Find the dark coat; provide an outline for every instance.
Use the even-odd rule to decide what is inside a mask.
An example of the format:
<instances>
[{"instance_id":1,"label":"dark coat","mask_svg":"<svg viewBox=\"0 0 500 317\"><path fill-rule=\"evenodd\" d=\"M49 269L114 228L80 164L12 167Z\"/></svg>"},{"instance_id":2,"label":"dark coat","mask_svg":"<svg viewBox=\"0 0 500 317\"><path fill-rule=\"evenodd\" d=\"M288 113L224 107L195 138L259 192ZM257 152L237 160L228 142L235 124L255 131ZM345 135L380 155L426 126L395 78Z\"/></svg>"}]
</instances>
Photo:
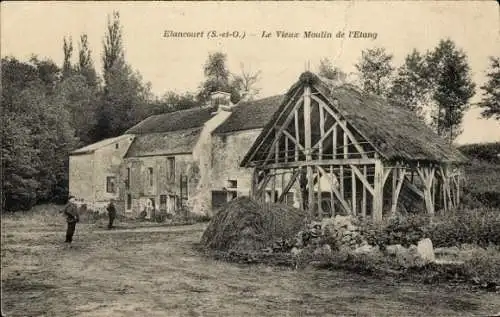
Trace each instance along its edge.
<instances>
[{"instance_id":1,"label":"dark coat","mask_svg":"<svg viewBox=\"0 0 500 317\"><path fill-rule=\"evenodd\" d=\"M117 212L116 209L115 205L112 202L108 205L107 210L110 217L115 217Z\"/></svg>"},{"instance_id":2,"label":"dark coat","mask_svg":"<svg viewBox=\"0 0 500 317\"><path fill-rule=\"evenodd\" d=\"M67 218L67 222L70 223L75 223L79 222L79 217L78 210L77 206L73 203L69 202L65 207L63 211L63 212Z\"/></svg>"}]
</instances>

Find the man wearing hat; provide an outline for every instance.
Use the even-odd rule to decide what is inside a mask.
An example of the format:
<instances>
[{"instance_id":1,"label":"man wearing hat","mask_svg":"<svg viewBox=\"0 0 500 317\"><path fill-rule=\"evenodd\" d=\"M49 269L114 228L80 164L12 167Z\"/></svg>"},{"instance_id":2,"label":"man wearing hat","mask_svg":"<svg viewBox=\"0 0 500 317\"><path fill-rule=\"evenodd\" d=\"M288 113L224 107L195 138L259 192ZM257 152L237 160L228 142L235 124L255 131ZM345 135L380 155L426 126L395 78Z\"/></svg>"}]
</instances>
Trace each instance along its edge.
<instances>
[{"instance_id":1,"label":"man wearing hat","mask_svg":"<svg viewBox=\"0 0 500 317\"><path fill-rule=\"evenodd\" d=\"M76 228L76 223L80 221L79 220L78 209L75 203L75 199L74 196L70 196L67 204L63 210L64 215L67 217L67 227L66 238L65 242L70 244L72 241L74 233Z\"/></svg>"}]
</instances>

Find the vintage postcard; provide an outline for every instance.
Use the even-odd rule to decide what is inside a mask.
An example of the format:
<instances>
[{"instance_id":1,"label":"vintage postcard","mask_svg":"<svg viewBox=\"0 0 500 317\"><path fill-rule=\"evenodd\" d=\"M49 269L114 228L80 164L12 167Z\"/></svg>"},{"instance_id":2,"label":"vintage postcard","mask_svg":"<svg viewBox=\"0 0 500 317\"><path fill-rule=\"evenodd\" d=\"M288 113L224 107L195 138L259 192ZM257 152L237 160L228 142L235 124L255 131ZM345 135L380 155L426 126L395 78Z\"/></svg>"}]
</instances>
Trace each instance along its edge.
<instances>
[{"instance_id":1,"label":"vintage postcard","mask_svg":"<svg viewBox=\"0 0 500 317\"><path fill-rule=\"evenodd\" d=\"M1 150L1 315L5 316L500 316L500 71L499 4L495 1L268 1L78 2L7 1L1 4L2 145Z\"/></svg>"}]
</instances>

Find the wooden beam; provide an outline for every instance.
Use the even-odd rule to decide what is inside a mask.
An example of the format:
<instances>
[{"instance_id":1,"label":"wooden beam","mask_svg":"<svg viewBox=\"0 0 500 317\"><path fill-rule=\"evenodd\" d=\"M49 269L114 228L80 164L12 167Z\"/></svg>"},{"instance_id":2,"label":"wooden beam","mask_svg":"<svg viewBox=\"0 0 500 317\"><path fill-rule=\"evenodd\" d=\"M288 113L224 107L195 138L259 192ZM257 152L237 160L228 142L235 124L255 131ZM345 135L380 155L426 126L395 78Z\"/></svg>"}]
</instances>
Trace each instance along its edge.
<instances>
[{"instance_id":1,"label":"wooden beam","mask_svg":"<svg viewBox=\"0 0 500 317\"><path fill-rule=\"evenodd\" d=\"M338 139L337 131L337 127L338 125L336 121L335 123L332 127L333 131L332 140L332 151L333 155L332 159L337 159L337 137Z\"/></svg>"},{"instance_id":2,"label":"wooden beam","mask_svg":"<svg viewBox=\"0 0 500 317\"><path fill-rule=\"evenodd\" d=\"M275 142L276 143L277 143L282 135L284 130L287 128L291 121L294 117L295 111L297 109L301 106L302 100L305 98L301 97L296 103L294 107L288 116L285 120L285 121L277 130L275 134L274 139L269 149L271 149L270 150L266 157L265 162L267 162L270 158L274 151ZM275 125L275 130L277 127L277 125Z\"/></svg>"},{"instance_id":3,"label":"wooden beam","mask_svg":"<svg viewBox=\"0 0 500 317\"><path fill-rule=\"evenodd\" d=\"M363 167L363 176L364 177L360 178L363 183L362 197L362 201L361 212L363 219L366 219L367 203L367 193L366 195L367 189L368 188L366 185L370 185L367 178L367 167L365 164ZM364 183L365 180L368 183L366 184ZM372 190L372 198L373 196L373 188ZM351 165L351 169L352 167L354 165Z\"/></svg>"},{"instance_id":4,"label":"wooden beam","mask_svg":"<svg viewBox=\"0 0 500 317\"><path fill-rule=\"evenodd\" d=\"M262 193L264 192L267 185L271 177L271 174L269 173L267 173L264 178L262 182L258 185L257 192L256 198L262 198Z\"/></svg>"},{"instance_id":5,"label":"wooden beam","mask_svg":"<svg viewBox=\"0 0 500 317\"><path fill-rule=\"evenodd\" d=\"M335 130L336 130L337 123L334 123L330 129L324 133L323 134L319 141L314 145L313 145L312 149L315 150L319 148L319 147L330 134ZM334 148L335 150L334 150L336 154L336 152L336 148ZM334 146L336 146L335 143Z\"/></svg>"},{"instance_id":6,"label":"wooden beam","mask_svg":"<svg viewBox=\"0 0 500 317\"><path fill-rule=\"evenodd\" d=\"M298 145L300 144L300 137L299 124L298 109L295 109L294 113L294 117L295 123L294 121L295 129L295 137L296 141L295 146L295 161L298 162L299 160L299 149Z\"/></svg>"},{"instance_id":7,"label":"wooden beam","mask_svg":"<svg viewBox=\"0 0 500 317\"><path fill-rule=\"evenodd\" d=\"M335 217L335 208L334 193L332 188L330 188L330 193L331 207L331 211L332 217ZM330 165L330 185L331 187L335 186L334 182L333 181L334 174L333 171L333 167L334 166Z\"/></svg>"},{"instance_id":8,"label":"wooden beam","mask_svg":"<svg viewBox=\"0 0 500 317\"><path fill-rule=\"evenodd\" d=\"M288 158L289 152L288 154L289 145L288 140L290 139L287 137L285 137L285 163L288 163Z\"/></svg>"},{"instance_id":9,"label":"wooden beam","mask_svg":"<svg viewBox=\"0 0 500 317\"><path fill-rule=\"evenodd\" d=\"M348 137L344 130L343 132L343 158L346 159L348 158Z\"/></svg>"},{"instance_id":10,"label":"wooden beam","mask_svg":"<svg viewBox=\"0 0 500 317\"><path fill-rule=\"evenodd\" d=\"M300 173L300 169L295 169L291 177L288 181L287 185L283 188L282 187L282 192L278 200L280 203L283 202L283 201L286 196L286 195L290 190L291 189Z\"/></svg>"},{"instance_id":11,"label":"wooden beam","mask_svg":"<svg viewBox=\"0 0 500 317\"><path fill-rule=\"evenodd\" d=\"M249 158L248 161L250 162L258 151L262 145L263 143L275 129L275 127L279 124L280 120L284 113L284 112L279 115L274 124L267 132L265 137L261 139L261 140L257 147L255 147L255 150ZM297 89L289 100L285 108L283 109L287 110L286 109L295 99L300 94L302 90L301 89ZM301 95L295 105L294 108L295 109L297 105L297 102L300 104L302 97ZM290 111L293 112L293 111L294 110Z\"/></svg>"},{"instance_id":12,"label":"wooden beam","mask_svg":"<svg viewBox=\"0 0 500 317\"><path fill-rule=\"evenodd\" d=\"M277 180L276 179L277 177L276 172L275 172L272 178L272 184L271 191L272 189L271 196L271 203L275 203L276 201L276 184Z\"/></svg>"},{"instance_id":13,"label":"wooden beam","mask_svg":"<svg viewBox=\"0 0 500 317\"><path fill-rule=\"evenodd\" d=\"M318 104L319 113L320 117L320 140L321 141L317 142L319 151L319 156L317 157L321 160L322 159L323 151L323 141L325 133L325 120L323 107L320 107L322 106Z\"/></svg>"},{"instance_id":14,"label":"wooden beam","mask_svg":"<svg viewBox=\"0 0 500 317\"><path fill-rule=\"evenodd\" d=\"M294 162L284 163L273 163L275 164L270 163L266 165L260 165L259 168L280 169L284 169L298 167L304 167L309 165L313 166L324 165L324 166L331 165L340 166L341 170L344 165L348 165L355 164L353 165L375 164L376 160L374 159L366 159L360 158L358 159L346 159L324 160L315 160L307 162L305 161Z\"/></svg>"},{"instance_id":15,"label":"wooden beam","mask_svg":"<svg viewBox=\"0 0 500 317\"><path fill-rule=\"evenodd\" d=\"M307 85L304 90L304 96L303 94L304 104L303 108L304 130L304 145L306 157L306 163L312 161L311 140L312 136L311 129L311 88ZM313 174L313 170L311 165L306 165L307 173L308 185L308 207L310 215L312 216L314 205L314 189Z\"/></svg>"},{"instance_id":16,"label":"wooden beam","mask_svg":"<svg viewBox=\"0 0 500 317\"><path fill-rule=\"evenodd\" d=\"M404 182L406 169L402 167L398 167L398 169L394 171L394 176L398 176L393 178L396 180L396 185L393 189L392 201L391 210L391 215L395 215L396 214L398 201L401 189Z\"/></svg>"},{"instance_id":17,"label":"wooden beam","mask_svg":"<svg viewBox=\"0 0 500 317\"><path fill-rule=\"evenodd\" d=\"M317 210L319 219L322 219L323 215L323 212L321 204L322 198L321 178L321 176L319 170L320 169L316 169L317 177L318 178L317 185L318 190L317 191L317 200L318 208Z\"/></svg>"},{"instance_id":18,"label":"wooden beam","mask_svg":"<svg viewBox=\"0 0 500 317\"><path fill-rule=\"evenodd\" d=\"M353 215L356 216L357 212L357 207L356 184L356 175L353 169L351 169L351 186L352 206Z\"/></svg>"},{"instance_id":19,"label":"wooden beam","mask_svg":"<svg viewBox=\"0 0 500 317\"><path fill-rule=\"evenodd\" d=\"M344 209L348 214L352 214L352 212L349 205L344 199L344 197L340 195L340 193L334 185L333 182L333 180L331 180L331 187L337 199L341 204ZM317 166L318 170L322 173L320 174L326 175L326 173L322 167L321 166Z\"/></svg>"},{"instance_id":20,"label":"wooden beam","mask_svg":"<svg viewBox=\"0 0 500 317\"><path fill-rule=\"evenodd\" d=\"M275 163L279 163L279 148L280 142L278 141L275 146Z\"/></svg>"},{"instance_id":21,"label":"wooden beam","mask_svg":"<svg viewBox=\"0 0 500 317\"><path fill-rule=\"evenodd\" d=\"M344 188L344 166L342 165L340 165L339 176L339 182L340 192L342 196L343 198L344 196L345 191Z\"/></svg>"},{"instance_id":22,"label":"wooden beam","mask_svg":"<svg viewBox=\"0 0 500 317\"><path fill-rule=\"evenodd\" d=\"M383 218L383 187L384 169L382 161L378 160L375 164L374 187L374 191L375 195L373 197L373 204L372 218L374 222L381 222Z\"/></svg>"},{"instance_id":23,"label":"wooden beam","mask_svg":"<svg viewBox=\"0 0 500 317\"><path fill-rule=\"evenodd\" d=\"M343 120L332 110L319 98L318 97L313 95L312 98L313 100L317 101L320 106L321 107L327 111L339 124L342 129L348 136L351 140L351 142L356 148L362 156L363 157L367 157L367 156L364 152L363 148L359 145L356 139L352 133L351 133L347 127L347 124L342 122Z\"/></svg>"},{"instance_id":24,"label":"wooden beam","mask_svg":"<svg viewBox=\"0 0 500 317\"><path fill-rule=\"evenodd\" d=\"M431 215L434 215L434 206L432 202L431 192L431 188L434 176L435 169L432 166L431 168L417 167L416 170L424 184L424 199L426 207L427 213Z\"/></svg>"},{"instance_id":25,"label":"wooden beam","mask_svg":"<svg viewBox=\"0 0 500 317\"><path fill-rule=\"evenodd\" d=\"M366 189L369 191L372 196L375 195L374 190L374 189L368 181L368 180L366 176L366 164L364 167L364 173L361 173L361 172L355 165L351 164L350 166L351 168L361 181Z\"/></svg>"},{"instance_id":26,"label":"wooden beam","mask_svg":"<svg viewBox=\"0 0 500 317\"><path fill-rule=\"evenodd\" d=\"M300 149L301 151L305 152L305 150L303 146L286 130L283 130L283 134L287 137L286 138L293 142L296 146L296 148Z\"/></svg>"}]
</instances>

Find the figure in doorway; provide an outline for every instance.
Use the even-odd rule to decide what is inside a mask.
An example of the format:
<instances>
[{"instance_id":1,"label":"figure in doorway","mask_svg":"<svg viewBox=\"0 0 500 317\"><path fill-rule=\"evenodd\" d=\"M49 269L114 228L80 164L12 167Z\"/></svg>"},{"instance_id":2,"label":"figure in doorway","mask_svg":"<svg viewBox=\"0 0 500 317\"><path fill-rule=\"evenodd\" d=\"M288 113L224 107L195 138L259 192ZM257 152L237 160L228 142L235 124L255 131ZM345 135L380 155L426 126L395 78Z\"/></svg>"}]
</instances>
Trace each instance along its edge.
<instances>
[{"instance_id":1,"label":"figure in doorway","mask_svg":"<svg viewBox=\"0 0 500 317\"><path fill-rule=\"evenodd\" d=\"M109 230L113 228L113 223L116 217L116 212L117 214L116 208L112 199L107 207L107 208L109 220L108 227Z\"/></svg>"}]
</instances>

